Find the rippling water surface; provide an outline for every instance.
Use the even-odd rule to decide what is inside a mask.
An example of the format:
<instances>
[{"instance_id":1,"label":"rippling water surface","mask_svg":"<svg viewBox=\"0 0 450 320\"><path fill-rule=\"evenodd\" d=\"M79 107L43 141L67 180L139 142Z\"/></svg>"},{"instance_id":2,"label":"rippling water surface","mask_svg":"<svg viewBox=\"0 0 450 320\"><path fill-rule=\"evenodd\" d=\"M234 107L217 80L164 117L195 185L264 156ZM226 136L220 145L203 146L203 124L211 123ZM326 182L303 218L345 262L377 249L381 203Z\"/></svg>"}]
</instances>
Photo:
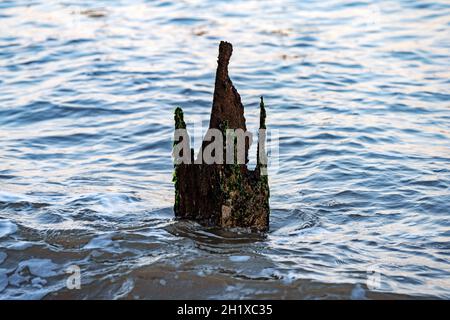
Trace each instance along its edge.
<instances>
[{"instance_id":1,"label":"rippling water surface","mask_svg":"<svg viewBox=\"0 0 450 320\"><path fill-rule=\"evenodd\" d=\"M148 1L13 1L0 2L0 298L357 298L404 298L419 297L450 298L450 4L446 1ZM243 100L250 129L257 128L259 95L265 95L269 128L279 130L279 168L271 174L271 231L266 234L251 234L237 230L222 231L202 227L192 222L174 221L171 150L174 106L183 106L187 119L208 125L219 40L229 40L235 47L229 72ZM81 268L81 290L66 289L66 269L74 264Z\"/></svg>"}]
</instances>

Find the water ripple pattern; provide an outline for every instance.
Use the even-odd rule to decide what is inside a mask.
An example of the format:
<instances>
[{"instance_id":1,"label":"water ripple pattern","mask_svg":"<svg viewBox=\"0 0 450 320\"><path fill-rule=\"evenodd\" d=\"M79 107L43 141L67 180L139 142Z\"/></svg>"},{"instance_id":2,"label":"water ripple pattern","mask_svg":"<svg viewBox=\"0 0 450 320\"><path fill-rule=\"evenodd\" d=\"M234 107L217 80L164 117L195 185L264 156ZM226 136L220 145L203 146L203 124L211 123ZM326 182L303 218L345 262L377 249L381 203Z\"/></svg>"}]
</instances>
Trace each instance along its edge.
<instances>
[{"instance_id":1,"label":"water ripple pattern","mask_svg":"<svg viewBox=\"0 0 450 320\"><path fill-rule=\"evenodd\" d=\"M450 4L446 0L318 1L42 1L1 1L0 6L0 299L83 298L118 299L162 298L328 298L355 299L432 297L450 299ZM174 107L183 106L188 119L206 125L209 118L219 40L230 40L235 48L229 72L244 101L249 129L257 129L259 96L264 94L268 116L268 127L279 131L279 169L271 175L271 232L263 235L234 230L207 229L188 221L173 221L173 197L171 150ZM67 287L68 268L80 267L81 288L75 291Z\"/></svg>"}]
</instances>

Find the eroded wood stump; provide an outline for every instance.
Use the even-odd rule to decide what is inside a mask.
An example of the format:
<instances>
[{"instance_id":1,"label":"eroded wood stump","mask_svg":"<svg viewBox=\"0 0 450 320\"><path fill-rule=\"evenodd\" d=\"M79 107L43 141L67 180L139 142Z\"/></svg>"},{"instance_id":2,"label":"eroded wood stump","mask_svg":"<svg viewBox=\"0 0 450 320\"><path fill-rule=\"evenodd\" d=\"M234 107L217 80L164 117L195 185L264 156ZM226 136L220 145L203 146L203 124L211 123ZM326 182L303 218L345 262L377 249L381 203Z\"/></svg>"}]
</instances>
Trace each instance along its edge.
<instances>
[{"instance_id":1,"label":"eroded wood stump","mask_svg":"<svg viewBox=\"0 0 450 320\"><path fill-rule=\"evenodd\" d=\"M258 147L257 164L255 170L249 170L247 166L250 141L245 140L245 163L239 163L235 154L231 163L225 159L227 150L224 145L223 164L207 164L202 161L202 152L212 141L203 140L202 147L195 159L194 150L189 147L190 153L186 158L191 159L190 163L179 163L179 156L174 168L175 200L174 210L176 218L196 220L203 225L225 227L241 227L259 231L267 231L269 226L269 189L267 171L267 165L264 145L265 141L265 120L266 114L263 100L261 96L260 111L260 130L258 137ZM229 77L228 72L228 66L232 52L232 44L221 41L219 48L218 66L216 74L214 95L210 120L209 129L219 129L224 134L224 141L230 129L241 129L246 131L246 122L240 96ZM176 108L175 113L175 129L186 129L182 108ZM187 135L181 138L176 135L174 141L174 148L183 141L189 146L189 139Z\"/></svg>"}]
</instances>

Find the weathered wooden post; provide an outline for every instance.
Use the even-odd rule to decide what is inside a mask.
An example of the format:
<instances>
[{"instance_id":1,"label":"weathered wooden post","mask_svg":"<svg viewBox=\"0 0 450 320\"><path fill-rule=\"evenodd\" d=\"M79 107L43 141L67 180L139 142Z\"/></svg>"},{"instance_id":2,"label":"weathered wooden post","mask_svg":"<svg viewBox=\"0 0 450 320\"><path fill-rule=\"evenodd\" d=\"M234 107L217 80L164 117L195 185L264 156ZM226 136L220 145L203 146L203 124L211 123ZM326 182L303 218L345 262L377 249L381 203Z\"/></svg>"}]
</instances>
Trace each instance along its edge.
<instances>
[{"instance_id":1,"label":"weathered wooden post","mask_svg":"<svg viewBox=\"0 0 450 320\"><path fill-rule=\"evenodd\" d=\"M267 171L267 160L265 148L265 123L266 113L262 96L260 106L260 128L258 138L257 164L255 170L247 169L248 157L248 151L251 141L244 136L241 157L242 161L239 161L239 141L237 134L241 132L246 132L246 122L240 96L228 75L228 66L232 51L232 44L221 41L219 48L218 66L216 74L214 95L209 128L197 157L194 157L194 150L190 148L182 108L175 109L175 130L174 147L175 167L174 171L175 197L174 213L177 218L194 220L204 225L224 227L242 227L260 231L268 231L269 223L269 189ZM215 159L224 160L209 164L202 161L204 154L212 150ZM231 142L231 149L230 143L222 144L221 149L211 148L211 144L223 138L223 142ZM222 137L212 134L219 129Z\"/></svg>"}]
</instances>

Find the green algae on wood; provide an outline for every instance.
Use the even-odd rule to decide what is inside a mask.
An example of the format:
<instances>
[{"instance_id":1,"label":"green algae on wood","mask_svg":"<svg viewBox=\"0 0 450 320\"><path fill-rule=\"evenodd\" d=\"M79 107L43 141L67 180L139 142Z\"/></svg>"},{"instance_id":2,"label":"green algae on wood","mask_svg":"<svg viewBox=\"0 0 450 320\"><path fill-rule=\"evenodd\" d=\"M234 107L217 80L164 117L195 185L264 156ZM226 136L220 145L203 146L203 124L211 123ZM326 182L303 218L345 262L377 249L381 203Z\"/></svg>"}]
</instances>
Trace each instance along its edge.
<instances>
[{"instance_id":1,"label":"green algae on wood","mask_svg":"<svg viewBox=\"0 0 450 320\"><path fill-rule=\"evenodd\" d=\"M175 114L174 118L175 122L175 129L186 129L186 124L184 120L184 115L183 110L179 107L178 106L175 110L174 114Z\"/></svg>"}]
</instances>

